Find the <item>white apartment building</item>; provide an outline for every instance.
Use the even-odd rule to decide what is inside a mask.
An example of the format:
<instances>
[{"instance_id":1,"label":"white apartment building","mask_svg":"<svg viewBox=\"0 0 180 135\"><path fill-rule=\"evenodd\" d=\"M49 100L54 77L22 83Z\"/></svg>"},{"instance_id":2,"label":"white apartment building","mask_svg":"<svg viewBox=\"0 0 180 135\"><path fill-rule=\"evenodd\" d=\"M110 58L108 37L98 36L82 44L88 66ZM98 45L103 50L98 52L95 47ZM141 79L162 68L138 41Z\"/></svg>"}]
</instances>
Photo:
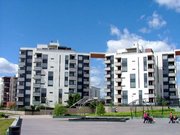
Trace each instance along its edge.
<instances>
[{"instance_id":1,"label":"white apartment building","mask_svg":"<svg viewBox=\"0 0 180 135\"><path fill-rule=\"evenodd\" d=\"M91 86L90 89L89 94L89 98L94 99L100 99L100 88L93 86Z\"/></svg>"},{"instance_id":2,"label":"white apartment building","mask_svg":"<svg viewBox=\"0 0 180 135\"><path fill-rule=\"evenodd\" d=\"M66 105L69 98L69 93L79 93L81 96L81 98L88 97L89 95L90 80L89 78L90 74L89 67L89 54L83 53L77 53L70 48L64 47L59 45L59 43L52 43L52 42L47 45L37 45L37 48L21 48L19 53L19 64L18 79L17 98L18 96L17 103L18 107L24 107L28 108L31 105L45 105L53 108L56 103L61 103Z\"/></svg>"},{"instance_id":3,"label":"white apartment building","mask_svg":"<svg viewBox=\"0 0 180 135\"><path fill-rule=\"evenodd\" d=\"M175 61L176 57L175 52L168 52L154 53L152 49L141 50L137 47L127 48L128 49L119 50L115 53L107 53L105 56L105 67L106 89L105 87L106 97L105 95L106 104L114 103L116 105L126 105L131 103L142 104L144 100L147 102L154 104L157 96L164 98L170 103L168 104L173 104L177 101L178 97L176 81L176 65Z\"/></svg>"}]
</instances>

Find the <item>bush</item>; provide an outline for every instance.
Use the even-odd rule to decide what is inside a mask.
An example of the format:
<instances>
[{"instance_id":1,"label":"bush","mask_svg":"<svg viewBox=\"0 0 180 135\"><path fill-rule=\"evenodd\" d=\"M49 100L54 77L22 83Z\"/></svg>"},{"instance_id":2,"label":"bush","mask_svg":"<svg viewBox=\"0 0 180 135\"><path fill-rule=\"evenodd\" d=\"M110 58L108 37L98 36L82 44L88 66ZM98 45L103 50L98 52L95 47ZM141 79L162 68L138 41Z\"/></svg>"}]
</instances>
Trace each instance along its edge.
<instances>
[{"instance_id":1,"label":"bush","mask_svg":"<svg viewBox=\"0 0 180 135\"><path fill-rule=\"evenodd\" d=\"M56 116L60 116L64 115L67 111L67 110L64 106L60 104L56 104L54 110L53 111L53 115Z\"/></svg>"},{"instance_id":2,"label":"bush","mask_svg":"<svg viewBox=\"0 0 180 135\"><path fill-rule=\"evenodd\" d=\"M1 112L0 113L0 118L4 117L5 115L5 113Z\"/></svg>"},{"instance_id":3,"label":"bush","mask_svg":"<svg viewBox=\"0 0 180 135\"><path fill-rule=\"evenodd\" d=\"M105 108L103 104L101 103L99 103L96 107L96 115L104 115L105 113Z\"/></svg>"}]
</instances>

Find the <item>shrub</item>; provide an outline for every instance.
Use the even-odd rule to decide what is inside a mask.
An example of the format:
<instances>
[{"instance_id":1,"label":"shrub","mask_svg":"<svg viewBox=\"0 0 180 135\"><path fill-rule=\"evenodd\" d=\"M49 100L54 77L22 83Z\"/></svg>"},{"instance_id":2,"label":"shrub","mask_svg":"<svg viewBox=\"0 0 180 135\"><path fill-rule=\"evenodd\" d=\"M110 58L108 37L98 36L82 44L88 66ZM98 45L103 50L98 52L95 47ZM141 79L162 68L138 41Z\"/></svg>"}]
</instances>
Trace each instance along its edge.
<instances>
[{"instance_id":1,"label":"shrub","mask_svg":"<svg viewBox=\"0 0 180 135\"><path fill-rule=\"evenodd\" d=\"M100 102L96 107L96 115L104 115L105 113L105 109L104 105Z\"/></svg>"},{"instance_id":2,"label":"shrub","mask_svg":"<svg viewBox=\"0 0 180 135\"><path fill-rule=\"evenodd\" d=\"M54 110L53 111L53 115L56 116L60 116L64 115L67 111L67 110L64 106L60 104L56 104Z\"/></svg>"}]
</instances>

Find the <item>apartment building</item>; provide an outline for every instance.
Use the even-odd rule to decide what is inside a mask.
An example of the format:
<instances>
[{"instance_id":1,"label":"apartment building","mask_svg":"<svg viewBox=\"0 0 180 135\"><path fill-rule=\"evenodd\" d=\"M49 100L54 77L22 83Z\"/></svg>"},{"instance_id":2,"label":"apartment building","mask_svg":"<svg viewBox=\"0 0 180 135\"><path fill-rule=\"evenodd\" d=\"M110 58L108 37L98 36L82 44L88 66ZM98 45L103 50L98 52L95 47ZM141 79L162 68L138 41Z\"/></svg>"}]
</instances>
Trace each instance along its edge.
<instances>
[{"instance_id":1,"label":"apartment building","mask_svg":"<svg viewBox=\"0 0 180 135\"><path fill-rule=\"evenodd\" d=\"M1 105L6 106L7 106L7 103L10 102L15 102L16 100L17 83L17 77L1 77L0 80L0 101Z\"/></svg>"},{"instance_id":2,"label":"apartment building","mask_svg":"<svg viewBox=\"0 0 180 135\"><path fill-rule=\"evenodd\" d=\"M89 58L90 58L89 54L83 53L78 53L74 51L70 48L61 46L57 43L52 42L47 45L37 45L37 48L21 48L19 53L19 62L18 79L17 98L18 96L17 103L18 107L24 107L28 108L31 105L45 105L50 107L54 107L55 103L61 103L66 105L70 93L79 93L81 96L81 98L88 97L89 95L90 80Z\"/></svg>"},{"instance_id":3,"label":"apartment building","mask_svg":"<svg viewBox=\"0 0 180 135\"><path fill-rule=\"evenodd\" d=\"M92 99L100 99L100 88L93 86L91 86L90 89L89 94L89 98Z\"/></svg>"},{"instance_id":4,"label":"apartment building","mask_svg":"<svg viewBox=\"0 0 180 135\"><path fill-rule=\"evenodd\" d=\"M105 70L106 86L105 90L106 96L105 95L106 104L114 103L116 105L125 105L134 103L135 104L142 104L144 101L153 104L155 104L157 96L162 97L167 100L169 104L173 104L177 101L178 97L176 81L176 64L175 62L176 58L175 52L166 52L156 53L151 49L139 49L139 47L133 47L119 50L115 53L107 53L105 56Z\"/></svg>"}]
</instances>

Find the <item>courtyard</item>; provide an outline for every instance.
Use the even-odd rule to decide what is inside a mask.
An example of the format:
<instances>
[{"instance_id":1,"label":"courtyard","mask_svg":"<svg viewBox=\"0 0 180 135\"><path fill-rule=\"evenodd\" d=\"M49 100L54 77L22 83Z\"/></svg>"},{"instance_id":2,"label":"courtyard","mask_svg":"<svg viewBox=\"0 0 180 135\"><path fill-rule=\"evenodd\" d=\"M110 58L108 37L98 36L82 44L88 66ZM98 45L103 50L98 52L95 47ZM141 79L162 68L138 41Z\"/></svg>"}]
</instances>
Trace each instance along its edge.
<instances>
[{"instance_id":1,"label":"courtyard","mask_svg":"<svg viewBox=\"0 0 180 135\"><path fill-rule=\"evenodd\" d=\"M170 124L168 123L169 119L167 118L157 118L155 119L156 123L154 124L144 124L142 119L133 119L129 120L126 122L70 122L66 119L62 119L58 118L54 119L49 116L22 116L23 119L21 133L23 135L73 135L108 135L112 134L133 135L145 135L143 134L150 135L161 135L159 134L168 135L172 134L175 135L179 135L180 129L179 131L180 125L180 124L176 123L174 124Z\"/></svg>"}]
</instances>

